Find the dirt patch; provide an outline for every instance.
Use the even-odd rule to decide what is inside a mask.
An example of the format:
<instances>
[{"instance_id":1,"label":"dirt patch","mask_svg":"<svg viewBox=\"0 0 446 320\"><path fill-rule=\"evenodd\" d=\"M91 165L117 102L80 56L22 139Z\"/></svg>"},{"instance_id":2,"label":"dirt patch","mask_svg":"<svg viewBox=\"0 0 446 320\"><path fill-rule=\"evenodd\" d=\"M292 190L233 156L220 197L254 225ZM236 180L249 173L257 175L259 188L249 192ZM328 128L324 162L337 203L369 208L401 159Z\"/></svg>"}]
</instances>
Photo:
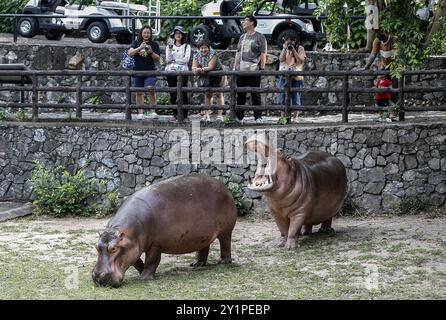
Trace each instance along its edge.
<instances>
[{"instance_id":1,"label":"dirt patch","mask_svg":"<svg viewBox=\"0 0 446 320\"><path fill-rule=\"evenodd\" d=\"M233 251L234 265L229 269L224 269L223 274L228 272L242 284L229 286L230 280L222 280L213 286L223 293L240 290L238 298L251 291L255 298L270 298L272 293L258 292L265 289L258 281L267 281L270 276L279 285L281 281L295 281L299 283L334 288L342 293L333 293L329 290L322 294L313 288L302 287L299 292L282 293L282 298L311 297L329 298L346 297L390 298L394 296L403 298L422 297L445 298L446 272L446 217L431 218L426 215L411 216L378 216L363 218L338 217L333 224L336 232L330 235L317 233L299 238L299 248L292 253L276 247L279 233L273 219L238 219L233 235ZM44 263L57 262L62 267L75 266L83 270L87 287L91 288L89 274L96 260L95 244L108 219L59 219L25 218L0 223L0 256L15 256ZM219 256L219 247L217 242L212 245L209 260L210 266L195 274L188 265L194 258L194 254L180 255L164 255L156 276L176 283L182 277L207 277L216 277L211 273L222 271L214 266ZM131 284L138 285L137 272L130 269L127 276ZM8 278L2 266L0 273L0 282ZM78 292L81 298L91 298L90 293ZM176 297L178 293L172 292L167 298Z\"/></svg>"}]
</instances>

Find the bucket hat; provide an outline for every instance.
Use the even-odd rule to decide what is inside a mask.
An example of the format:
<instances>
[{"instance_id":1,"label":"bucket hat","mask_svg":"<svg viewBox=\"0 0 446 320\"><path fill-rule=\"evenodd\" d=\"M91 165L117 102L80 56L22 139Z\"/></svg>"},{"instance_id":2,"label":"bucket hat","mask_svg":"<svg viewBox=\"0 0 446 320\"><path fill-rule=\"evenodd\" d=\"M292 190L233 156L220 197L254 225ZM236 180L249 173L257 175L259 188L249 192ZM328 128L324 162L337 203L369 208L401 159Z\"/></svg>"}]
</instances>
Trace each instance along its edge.
<instances>
[{"instance_id":1,"label":"bucket hat","mask_svg":"<svg viewBox=\"0 0 446 320\"><path fill-rule=\"evenodd\" d=\"M175 26L175 29L174 27L172 34L171 32L171 36L174 36L175 32L178 31L182 33L183 35L187 34L187 33L182 26Z\"/></svg>"}]
</instances>

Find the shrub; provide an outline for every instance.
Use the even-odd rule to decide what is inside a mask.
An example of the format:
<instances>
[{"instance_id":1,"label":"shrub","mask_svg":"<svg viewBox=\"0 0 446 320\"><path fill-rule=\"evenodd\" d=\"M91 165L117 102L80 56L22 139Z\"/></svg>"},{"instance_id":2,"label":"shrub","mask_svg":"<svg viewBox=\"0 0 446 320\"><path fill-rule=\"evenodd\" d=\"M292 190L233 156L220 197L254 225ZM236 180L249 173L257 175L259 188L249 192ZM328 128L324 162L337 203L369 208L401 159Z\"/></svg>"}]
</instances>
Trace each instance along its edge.
<instances>
[{"instance_id":1,"label":"shrub","mask_svg":"<svg viewBox=\"0 0 446 320\"><path fill-rule=\"evenodd\" d=\"M251 209L252 205L247 205L248 201L249 202L251 203L250 199L249 199L245 196L243 188L241 184L234 182L234 174L230 173L225 173L224 175L223 173L224 178L224 182L227 187L232 194L238 211L238 216L243 216L248 215L251 211Z\"/></svg>"},{"instance_id":2,"label":"shrub","mask_svg":"<svg viewBox=\"0 0 446 320\"><path fill-rule=\"evenodd\" d=\"M347 195L342 206L340 211L339 211L338 215L343 216L357 216L361 215L360 209L358 205L355 203L350 195Z\"/></svg>"},{"instance_id":3,"label":"shrub","mask_svg":"<svg viewBox=\"0 0 446 320\"><path fill-rule=\"evenodd\" d=\"M36 207L35 214L44 214L59 217L67 215L85 216L111 214L118 205L117 191L104 194L106 205L100 204L100 196L101 190L105 189L105 182L101 182L93 178L87 178L83 170L80 170L72 174L62 167L59 166L52 170L46 169L40 162L36 161L34 171L31 180L35 197L34 204Z\"/></svg>"},{"instance_id":4,"label":"shrub","mask_svg":"<svg viewBox=\"0 0 446 320\"><path fill-rule=\"evenodd\" d=\"M424 200L419 197L415 196L409 196L402 198L398 208L398 214L416 214L421 212L427 209L428 205L428 203Z\"/></svg>"}]
</instances>

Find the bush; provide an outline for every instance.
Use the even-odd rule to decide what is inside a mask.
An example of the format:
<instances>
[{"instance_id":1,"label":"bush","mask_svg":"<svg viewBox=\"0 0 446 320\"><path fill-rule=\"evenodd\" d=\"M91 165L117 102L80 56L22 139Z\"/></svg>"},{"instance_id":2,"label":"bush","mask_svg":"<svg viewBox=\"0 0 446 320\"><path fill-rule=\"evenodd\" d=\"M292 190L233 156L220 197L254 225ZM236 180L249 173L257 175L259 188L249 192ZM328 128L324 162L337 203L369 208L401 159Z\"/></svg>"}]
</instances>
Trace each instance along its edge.
<instances>
[{"instance_id":1,"label":"bush","mask_svg":"<svg viewBox=\"0 0 446 320\"><path fill-rule=\"evenodd\" d=\"M227 187L232 194L238 211L238 216L243 216L248 215L251 211L252 201L245 196L243 188L241 184L234 182L234 174L230 173L225 173L227 174L223 174L224 178L224 182Z\"/></svg>"},{"instance_id":2,"label":"bush","mask_svg":"<svg viewBox=\"0 0 446 320\"><path fill-rule=\"evenodd\" d=\"M402 198L398 208L398 214L416 214L421 212L427 209L428 207L428 203L424 200L419 197L415 196L410 196Z\"/></svg>"},{"instance_id":3,"label":"bush","mask_svg":"<svg viewBox=\"0 0 446 320\"><path fill-rule=\"evenodd\" d=\"M0 14L9 14L22 13L23 9L28 1L29 0L11 0L7 1L0 1ZM13 32L13 26L12 19L10 18L3 18L1 19L0 20L0 32L3 33L9 33Z\"/></svg>"},{"instance_id":4,"label":"bush","mask_svg":"<svg viewBox=\"0 0 446 320\"><path fill-rule=\"evenodd\" d=\"M347 195L341 208L341 209L338 214L340 216L357 216L361 215L361 212L359 206L355 203L350 195Z\"/></svg>"},{"instance_id":5,"label":"bush","mask_svg":"<svg viewBox=\"0 0 446 320\"><path fill-rule=\"evenodd\" d=\"M35 213L39 215L44 214L59 217L67 215L83 216L102 215L113 213L118 205L118 196L116 191L104 194L106 205L99 204L100 198L101 190L105 189L105 182L101 182L93 178L86 178L83 170L80 170L74 174L72 174L62 167L58 166L53 170L48 170L36 160L34 172L31 178L35 199L32 203L36 206Z\"/></svg>"}]
</instances>

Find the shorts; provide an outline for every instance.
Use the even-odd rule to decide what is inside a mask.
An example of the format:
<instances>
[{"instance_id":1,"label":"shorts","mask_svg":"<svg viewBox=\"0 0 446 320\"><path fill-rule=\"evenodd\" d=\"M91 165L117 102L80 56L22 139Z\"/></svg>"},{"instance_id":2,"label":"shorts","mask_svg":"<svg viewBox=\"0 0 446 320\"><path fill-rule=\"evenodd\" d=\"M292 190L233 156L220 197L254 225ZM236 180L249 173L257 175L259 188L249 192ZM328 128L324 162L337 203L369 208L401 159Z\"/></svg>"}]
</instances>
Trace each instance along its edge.
<instances>
[{"instance_id":1,"label":"shorts","mask_svg":"<svg viewBox=\"0 0 446 320\"><path fill-rule=\"evenodd\" d=\"M207 77L202 77L200 83L200 87L210 87L214 88L217 87L221 87L224 85L223 80L223 76L205 76Z\"/></svg>"},{"instance_id":2,"label":"shorts","mask_svg":"<svg viewBox=\"0 0 446 320\"><path fill-rule=\"evenodd\" d=\"M154 87L158 78L151 76L147 77L141 76L132 76L132 82L134 87Z\"/></svg>"}]
</instances>

